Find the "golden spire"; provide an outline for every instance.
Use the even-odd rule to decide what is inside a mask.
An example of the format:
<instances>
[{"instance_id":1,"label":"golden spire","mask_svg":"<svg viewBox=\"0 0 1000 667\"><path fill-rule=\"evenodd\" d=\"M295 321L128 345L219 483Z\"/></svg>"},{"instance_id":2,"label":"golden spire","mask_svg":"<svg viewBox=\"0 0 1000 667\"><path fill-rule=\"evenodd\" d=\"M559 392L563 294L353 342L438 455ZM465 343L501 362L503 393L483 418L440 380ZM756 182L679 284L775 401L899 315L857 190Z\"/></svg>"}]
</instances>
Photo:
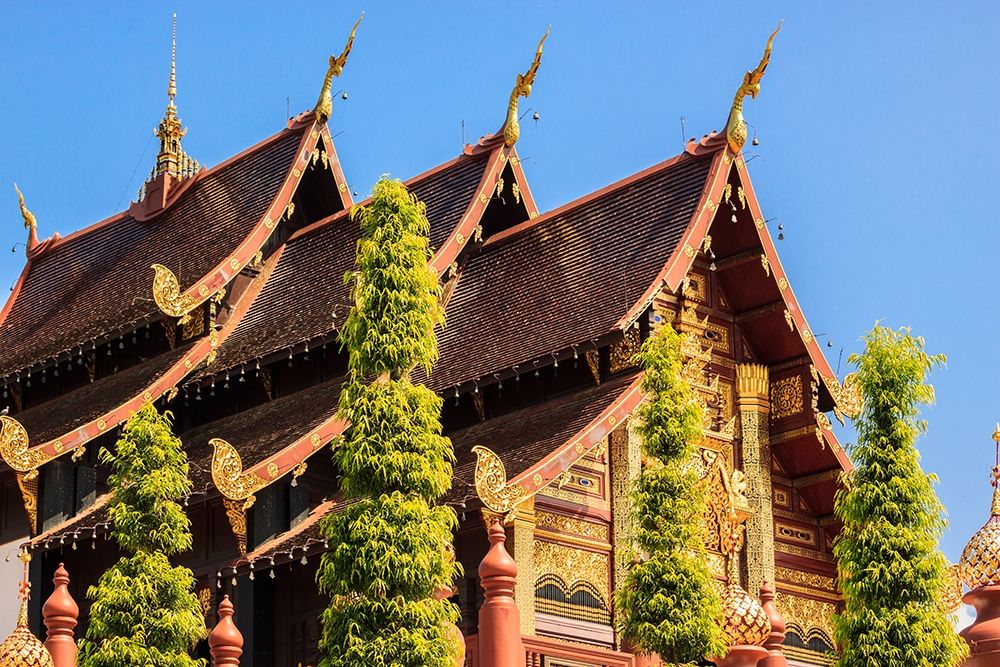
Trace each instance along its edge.
<instances>
[{"instance_id":1,"label":"golden spire","mask_svg":"<svg viewBox=\"0 0 1000 667\"><path fill-rule=\"evenodd\" d=\"M772 32L767 42L762 59L756 69L745 73L742 83L736 93L726 127L727 138L730 149L735 153L740 153L747 138L747 126L742 113L743 98L747 96L755 99L760 91L760 84L770 59L774 38L781 29L782 21L779 21L777 28Z\"/></svg>"},{"instance_id":2,"label":"golden spire","mask_svg":"<svg viewBox=\"0 0 1000 667\"><path fill-rule=\"evenodd\" d=\"M28 579L28 564L30 560L30 554L24 549L19 555L24 565L24 575L19 588L20 607L16 629L0 644L0 665L15 667L53 667L53 662L51 656L43 645L28 628L28 601L30 593L30 585Z\"/></svg>"},{"instance_id":3,"label":"golden spire","mask_svg":"<svg viewBox=\"0 0 1000 667\"><path fill-rule=\"evenodd\" d=\"M332 113L332 79L340 76L346 63L352 48L357 28L364 16L364 12L362 12L352 29L345 47L343 51L339 57L330 56L328 68L320 94L315 106L314 113L318 122L326 122Z\"/></svg>"},{"instance_id":4,"label":"golden spire","mask_svg":"<svg viewBox=\"0 0 1000 667\"><path fill-rule=\"evenodd\" d=\"M519 97L528 97L531 93L533 82L541 61L543 45L552 30L550 26L539 42L532 64L524 74L518 74L515 85L510 96L507 115L503 128L504 144L511 148L518 140L520 131L518 113L518 105Z\"/></svg>"},{"instance_id":5,"label":"golden spire","mask_svg":"<svg viewBox=\"0 0 1000 667\"><path fill-rule=\"evenodd\" d=\"M1000 423L998 423L992 436L995 446L995 465L991 472L991 483L993 490L990 517L980 530L973 536L963 549L958 565L960 578L971 591L983 586L1000 584Z\"/></svg>"},{"instance_id":6,"label":"golden spire","mask_svg":"<svg viewBox=\"0 0 1000 667\"><path fill-rule=\"evenodd\" d=\"M36 219L34 215L26 206L24 196L15 182L14 187L18 197L20 210L24 223L24 227L29 231L26 252L30 253L38 244Z\"/></svg>"},{"instance_id":7,"label":"golden spire","mask_svg":"<svg viewBox=\"0 0 1000 667\"><path fill-rule=\"evenodd\" d=\"M160 140L160 147L151 180L164 173L179 179L194 175L200 166L184 152L181 146L181 139L187 133L176 113L175 97L177 92L176 81L176 14L173 14L173 23L170 74L168 84L168 102L164 115L153 134Z\"/></svg>"}]
</instances>

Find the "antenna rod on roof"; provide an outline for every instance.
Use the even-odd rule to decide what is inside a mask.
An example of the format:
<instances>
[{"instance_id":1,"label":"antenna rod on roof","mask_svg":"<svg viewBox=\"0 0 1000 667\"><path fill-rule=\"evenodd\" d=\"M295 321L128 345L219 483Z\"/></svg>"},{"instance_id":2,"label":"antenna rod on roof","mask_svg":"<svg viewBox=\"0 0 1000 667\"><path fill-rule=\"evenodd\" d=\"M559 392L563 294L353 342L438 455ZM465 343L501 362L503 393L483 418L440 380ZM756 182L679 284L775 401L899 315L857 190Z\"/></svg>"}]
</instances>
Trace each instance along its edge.
<instances>
[{"instance_id":1,"label":"antenna rod on roof","mask_svg":"<svg viewBox=\"0 0 1000 667\"><path fill-rule=\"evenodd\" d=\"M683 151L686 144L686 140L685 123L686 119L684 115L680 115L680 127L681 131L682 145L681 147Z\"/></svg>"}]
</instances>

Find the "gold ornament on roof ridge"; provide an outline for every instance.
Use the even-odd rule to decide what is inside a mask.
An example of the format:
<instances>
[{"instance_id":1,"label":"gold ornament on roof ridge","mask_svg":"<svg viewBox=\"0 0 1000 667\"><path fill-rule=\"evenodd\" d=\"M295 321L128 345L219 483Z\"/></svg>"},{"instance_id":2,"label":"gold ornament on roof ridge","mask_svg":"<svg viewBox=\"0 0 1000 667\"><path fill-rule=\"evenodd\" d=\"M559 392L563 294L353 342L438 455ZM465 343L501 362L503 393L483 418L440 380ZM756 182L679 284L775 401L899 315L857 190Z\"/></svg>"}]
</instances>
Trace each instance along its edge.
<instances>
[{"instance_id":1,"label":"gold ornament on roof ridge","mask_svg":"<svg viewBox=\"0 0 1000 667\"><path fill-rule=\"evenodd\" d=\"M517 74L516 82L509 99L507 115L503 128L504 143L508 147L512 147L517 142L520 132L518 113L519 97L530 97L533 83L540 64L543 50L543 45L552 30L550 26L539 42L536 51L532 64L524 74Z\"/></svg>"},{"instance_id":2,"label":"gold ornament on roof ridge","mask_svg":"<svg viewBox=\"0 0 1000 667\"><path fill-rule=\"evenodd\" d=\"M1000 585L1000 423L993 433L996 455L996 462L991 472L991 483L993 490L990 516L985 524L972 537L964 548L958 563L960 577L963 583L971 590L983 587Z\"/></svg>"},{"instance_id":3,"label":"gold ornament on roof ridge","mask_svg":"<svg viewBox=\"0 0 1000 667\"><path fill-rule=\"evenodd\" d=\"M20 211L24 222L24 228L30 231L36 230L37 226L36 219L34 215L26 206L23 194L15 182L14 187L18 197Z\"/></svg>"},{"instance_id":4,"label":"gold ornament on roof ridge","mask_svg":"<svg viewBox=\"0 0 1000 667\"><path fill-rule=\"evenodd\" d=\"M181 292L179 280L171 270L160 264L154 264L150 267L154 270L154 276L152 290L154 300L157 305L165 314L175 317L184 317L199 304L199 300L189 294Z\"/></svg>"},{"instance_id":5,"label":"gold ornament on roof ridge","mask_svg":"<svg viewBox=\"0 0 1000 667\"><path fill-rule=\"evenodd\" d=\"M478 495L488 509L498 513L511 514L517 505L531 495L526 488L518 484L508 484L505 467L499 456L487 447L481 446L473 446L472 451L477 457L474 475L474 484Z\"/></svg>"},{"instance_id":6,"label":"gold ornament on roof ridge","mask_svg":"<svg viewBox=\"0 0 1000 667\"><path fill-rule=\"evenodd\" d=\"M344 49L338 57L330 55L328 68L320 94L315 106L314 114L317 121L323 123L332 115L332 95L331 91L333 78L340 76L352 49L357 29L364 15L363 11L352 29Z\"/></svg>"},{"instance_id":7,"label":"gold ornament on roof ridge","mask_svg":"<svg viewBox=\"0 0 1000 667\"><path fill-rule=\"evenodd\" d=\"M37 468L50 459L41 449L34 450L30 449L29 437L23 425L13 417L2 415L0 419L0 456L11 468L20 473L26 473L28 481L37 475Z\"/></svg>"},{"instance_id":8,"label":"gold ornament on roof ridge","mask_svg":"<svg viewBox=\"0 0 1000 667\"><path fill-rule=\"evenodd\" d=\"M212 478L216 486L224 497L234 501L244 501L244 509L248 509L253 503L255 499L254 494L270 483L254 471L244 472L241 458L237 450L228 442L220 438L213 438L208 443L213 446L213 453L211 465Z\"/></svg>"},{"instance_id":9,"label":"gold ornament on roof ridge","mask_svg":"<svg viewBox=\"0 0 1000 667\"><path fill-rule=\"evenodd\" d=\"M181 145L181 140L187 132L177 114L175 99L177 93L176 78L176 14L174 14L171 53L171 65L168 86L168 102L163 117L153 134L160 140L160 149L150 179L151 180L165 173L179 179L190 177L199 172L200 166L198 162L185 153ZM139 200L144 199L146 187L144 185L139 194Z\"/></svg>"},{"instance_id":10,"label":"gold ornament on roof ridge","mask_svg":"<svg viewBox=\"0 0 1000 667\"><path fill-rule=\"evenodd\" d=\"M737 154L741 152L747 137L747 125L742 114L743 100L747 95L755 99L760 91L760 84L770 60L774 38L780 30L782 23L780 20L777 27L771 34L767 42L762 59L756 69L745 73L742 83L736 93L727 123L726 130L728 144L731 151Z\"/></svg>"}]
</instances>

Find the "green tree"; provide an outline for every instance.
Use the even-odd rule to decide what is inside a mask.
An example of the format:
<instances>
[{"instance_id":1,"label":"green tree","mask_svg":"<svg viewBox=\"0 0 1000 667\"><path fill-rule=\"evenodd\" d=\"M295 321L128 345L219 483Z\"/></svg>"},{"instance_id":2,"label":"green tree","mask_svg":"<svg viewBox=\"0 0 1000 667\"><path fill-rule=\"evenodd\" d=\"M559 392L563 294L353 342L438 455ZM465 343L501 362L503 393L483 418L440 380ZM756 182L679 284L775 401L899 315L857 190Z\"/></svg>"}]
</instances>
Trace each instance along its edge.
<instances>
[{"instance_id":1,"label":"green tree","mask_svg":"<svg viewBox=\"0 0 1000 667\"><path fill-rule=\"evenodd\" d=\"M856 424L858 442L851 452L856 467L836 496L835 511L844 527L833 549L839 564L839 584L845 600L845 611L835 618L835 636L841 650L838 667L948 667L958 664L966 653L965 642L957 636L947 613L938 608L938 593L945 589L946 562L937 545L946 525L944 510L933 489L937 478L922 471L914 440L926 430L926 422L918 417L920 406L934 403L934 388L925 382L928 372L945 363L944 355L928 355L923 338L912 336L909 329L894 330L877 325L865 336L865 352L848 359L857 368L856 379L865 402Z\"/></svg>"},{"instance_id":2,"label":"green tree","mask_svg":"<svg viewBox=\"0 0 1000 667\"><path fill-rule=\"evenodd\" d=\"M411 382L410 373L418 365L428 371L438 355L435 327L444 321L437 278L428 266L430 251L425 207L400 182L384 178L375 185L370 205L351 212L363 231L357 247L356 270L346 275L355 303L341 331L341 341L349 353L349 378L340 400L340 412L352 426L333 454L341 474L346 508L325 520L322 529L331 549L323 557L317 577L321 591L333 598L323 616L322 667L449 667L458 649L448 627L460 617L457 607L446 600L434 600L433 593L442 586L451 586L459 572L451 547L457 522L453 509L434 503L450 488L454 456L450 440L441 434L441 399L427 387Z\"/></svg>"},{"instance_id":3,"label":"green tree","mask_svg":"<svg viewBox=\"0 0 1000 667\"><path fill-rule=\"evenodd\" d=\"M702 427L702 410L695 401L692 388L683 380L680 335L666 322L642 346L639 357L644 373L642 388L647 399L636 412L636 431L641 437L645 464L631 491L634 547L643 554L630 568L624 582L616 593L621 633L645 653L656 653L670 664L692 663L713 655L724 655L728 644L721 626L722 606L703 555L704 546L703 519L707 508L704 488L692 463L695 458Z\"/></svg>"},{"instance_id":4,"label":"green tree","mask_svg":"<svg viewBox=\"0 0 1000 667\"><path fill-rule=\"evenodd\" d=\"M123 557L102 575L97 586L89 587L88 596L93 602L86 637L80 641L80 667L129 667L137 665L160 667L192 667L204 665L204 661L190 657L189 652L198 641L206 636L206 628L198 600L194 593L195 578L188 568L172 566L169 557L192 548L190 521L177 500L191 492L187 458L180 440L171 432L171 413L159 414L151 404L145 404L126 424L114 452L102 447L99 460L111 466L109 513L113 523L111 534L122 550L131 554Z\"/></svg>"}]
</instances>

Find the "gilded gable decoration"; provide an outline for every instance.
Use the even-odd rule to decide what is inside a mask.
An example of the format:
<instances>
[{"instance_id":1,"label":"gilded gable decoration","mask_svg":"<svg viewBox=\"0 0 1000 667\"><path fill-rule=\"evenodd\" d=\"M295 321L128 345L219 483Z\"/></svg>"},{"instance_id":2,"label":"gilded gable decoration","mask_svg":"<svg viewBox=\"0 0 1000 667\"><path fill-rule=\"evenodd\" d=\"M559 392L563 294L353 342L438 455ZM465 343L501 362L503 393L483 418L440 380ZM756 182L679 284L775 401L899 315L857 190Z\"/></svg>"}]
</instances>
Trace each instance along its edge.
<instances>
[{"instance_id":1,"label":"gilded gable decoration","mask_svg":"<svg viewBox=\"0 0 1000 667\"><path fill-rule=\"evenodd\" d=\"M357 29L364 15L363 11L352 28L347 42L340 56L330 56L328 68L314 111L315 119L321 123L325 123L332 114L332 79L341 75L350 53L352 49Z\"/></svg>"},{"instance_id":2,"label":"gilded gable decoration","mask_svg":"<svg viewBox=\"0 0 1000 667\"><path fill-rule=\"evenodd\" d=\"M209 441L213 448L213 455L211 469L213 481L223 496L233 501L244 501L244 509L248 509L253 505L255 498L254 494L267 486L269 482L255 472L244 472L242 460L236 448L226 441L219 438L214 438Z\"/></svg>"},{"instance_id":3,"label":"gilded gable decoration","mask_svg":"<svg viewBox=\"0 0 1000 667\"><path fill-rule=\"evenodd\" d=\"M743 105L743 99L748 96L755 100L760 91L760 84L770 60L774 38L781 29L781 21L768 39L763 56L756 69L745 73L742 83L736 93L726 127L726 132L728 144L731 151L737 154L741 152L747 138L747 125L742 113Z\"/></svg>"},{"instance_id":4,"label":"gilded gable decoration","mask_svg":"<svg viewBox=\"0 0 1000 667\"><path fill-rule=\"evenodd\" d=\"M771 399L771 419L775 420L796 415L802 413L804 409L804 390L801 375L795 375L777 380L771 383L770 393Z\"/></svg>"}]
</instances>

